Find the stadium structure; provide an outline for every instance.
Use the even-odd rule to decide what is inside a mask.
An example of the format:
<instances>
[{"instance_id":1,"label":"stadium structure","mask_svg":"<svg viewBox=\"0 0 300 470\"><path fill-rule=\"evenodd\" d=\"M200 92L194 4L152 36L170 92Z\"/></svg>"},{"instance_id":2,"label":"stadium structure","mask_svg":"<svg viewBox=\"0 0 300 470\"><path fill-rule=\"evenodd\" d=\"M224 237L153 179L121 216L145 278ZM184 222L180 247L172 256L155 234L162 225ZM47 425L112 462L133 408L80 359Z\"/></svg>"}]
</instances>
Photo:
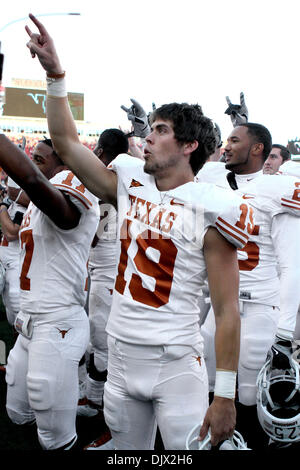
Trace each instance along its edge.
<instances>
[{"instance_id":1,"label":"stadium structure","mask_svg":"<svg viewBox=\"0 0 300 470\"><path fill-rule=\"evenodd\" d=\"M8 137L17 142L25 136L27 143L27 147L32 147L34 143L44 135L49 135L46 117L46 82L41 80L22 79L18 78L11 78L11 86L2 87L3 102L0 112L0 128ZM84 93L69 92L68 95L70 106L76 125L79 137L81 141L89 146L94 146L101 132L96 124L91 123L84 120Z\"/></svg>"}]
</instances>

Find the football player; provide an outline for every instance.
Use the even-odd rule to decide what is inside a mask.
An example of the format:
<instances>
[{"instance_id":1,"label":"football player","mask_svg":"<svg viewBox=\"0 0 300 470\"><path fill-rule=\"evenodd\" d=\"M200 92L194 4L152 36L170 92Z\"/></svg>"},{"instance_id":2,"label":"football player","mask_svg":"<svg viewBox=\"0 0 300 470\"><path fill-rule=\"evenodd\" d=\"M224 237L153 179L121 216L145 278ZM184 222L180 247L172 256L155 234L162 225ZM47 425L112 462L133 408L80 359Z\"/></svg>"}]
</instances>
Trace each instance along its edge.
<instances>
[{"instance_id":1,"label":"football player","mask_svg":"<svg viewBox=\"0 0 300 470\"><path fill-rule=\"evenodd\" d=\"M18 236L23 216L30 201L26 194L20 188L16 188L16 184L8 177L8 196L3 199L0 203L0 221L2 234L0 246L0 258L5 270L5 284L2 296L5 307L7 319L10 325L13 325L17 314L19 310L19 298L20 294L19 281L19 268L20 252ZM9 197L15 191L15 201Z\"/></svg>"},{"instance_id":2,"label":"football player","mask_svg":"<svg viewBox=\"0 0 300 470\"><path fill-rule=\"evenodd\" d=\"M276 348L283 344L288 355L292 353L291 342L295 328L296 317L300 299L298 285L300 261L300 247L298 241L300 230L300 218L299 179L287 176L262 174L263 165L271 150L271 135L265 127L255 123L244 123L234 128L229 137L225 150L225 163L207 163L197 175L198 180L212 182L221 187L236 190L255 210L256 218L255 229L249 237L249 241L243 249L238 251L240 278L241 344L238 374L238 426L250 447L254 449L264 444L265 439L257 438L260 428L256 414L256 379L272 345ZM211 313L201 329L204 334L210 373L211 388L213 387L214 377L213 348L214 320ZM282 275L278 278L277 261Z\"/></svg>"},{"instance_id":3,"label":"football player","mask_svg":"<svg viewBox=\"0 0 300 470\"><path fill-rule=\"evenodd\" d=\"M117 156L110 171L87 149L80 144L68 104L64 75L52 40L45 28L36 18L29 16L40 31L36 35L26 26L30 39L28 46L33 57L37 55L48 76L48 88L47 113L50 132L59 153L87 187L100 198L118 208L119 236L117 256L118 264L111 311L107 325L108 339L108 375L104 391L104 414L117 449L153 449L157 423L166 449L184 449L186 437L193 426L203 421L199 437L203 440L210 426L212 445L233 434L235 423L234 392L239 343L238 276L236 248L244 246L253 227L251 209L247 210L245 227L239 229L243 200L234 194L206 184L200 185L194 182L194 177L203 163L215 151L216 140L212 121L203 115L200 106L174 103L160 107L152 115L151 133L146 136L145 162L125 155ZM216 319L217 376L214 400L208 409L207 375L202 353L202 340L199 327L198 295L207 272Z\"/></svg>"},{"instance_id":4,"label":"football player","mask_svg":"<svg viewBox=\"0 0 300 470\"><path fill-rule=\"evenodd\" d=\"M291 157L290 151L285 147L283 145L277 144L273 144L272 147L271 151L263 166L263 173L266 174L275 174L279 171L280 167L283 163L288 161Z\"/></svg>"},{"instance_id":5,"label":"football player","mask_svg":"<svg viewBox=\"0 0 300 470\"><path fill-rule=\"evenodd\" d=\"M75 424L78 395L78 363L86 349L89 338L89 322L84 308L86 297L87 263L90 244L98 223L99 211L96 199L66 167L54 150L50 140L39 142L34 151L32 162L23 151L13 144L3 133L0 137L0 161L3 168L24 190L31 201L23 218L19 234L21 251L20 270L20 310L14 323L16 329L19 334L16 342L9 354L6 371L7 393L6 407L8 415L15 424L23 424L36 421L39 442L44 450L68 449L74 447L77 437Z\"/></svg>"},{"instance_id":6,"label":"football player","mask_svg":"<svg viewBox=\"0 0 300 470\"><path fill-rule=\"evenodd\" d=\"M90 278L89 302L90 344L89 372L85 384L85 394L78 407L77 415L89 417L97 415L102 406L104 386L107 374L107 336L105 330L111 306L116 264L117 213L114 207L99 200L100 210L100 221L90 249L88 266ZM106 129L101 133L94 152L107 167L115 157L119 154L128 152L128 139L124 132L118 129Z\"/></svg>"}]
</instances>

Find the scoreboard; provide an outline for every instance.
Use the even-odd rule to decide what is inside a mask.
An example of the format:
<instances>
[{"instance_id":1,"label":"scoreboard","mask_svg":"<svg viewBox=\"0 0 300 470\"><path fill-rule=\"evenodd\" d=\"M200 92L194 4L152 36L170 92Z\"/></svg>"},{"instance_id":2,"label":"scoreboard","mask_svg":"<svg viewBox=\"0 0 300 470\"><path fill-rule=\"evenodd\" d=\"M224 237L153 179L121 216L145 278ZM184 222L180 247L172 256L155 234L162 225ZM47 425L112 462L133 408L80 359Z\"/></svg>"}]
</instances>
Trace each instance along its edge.
<instances>
[{"instance_id":1,"label":"scoreboard","mask_svg":"<svg viewBox=\"0 0 300 470\"><path fill-rule=\"evenodd\" d=\"M3 116L13 116L35 118L46 118L46 90L38 89L21 88L13 87L5 87L5 103L3 107ZM76 120L84 120L84 93L72 93L68 93L68 98L73 117Z\"/></svg>"}]
</instances>

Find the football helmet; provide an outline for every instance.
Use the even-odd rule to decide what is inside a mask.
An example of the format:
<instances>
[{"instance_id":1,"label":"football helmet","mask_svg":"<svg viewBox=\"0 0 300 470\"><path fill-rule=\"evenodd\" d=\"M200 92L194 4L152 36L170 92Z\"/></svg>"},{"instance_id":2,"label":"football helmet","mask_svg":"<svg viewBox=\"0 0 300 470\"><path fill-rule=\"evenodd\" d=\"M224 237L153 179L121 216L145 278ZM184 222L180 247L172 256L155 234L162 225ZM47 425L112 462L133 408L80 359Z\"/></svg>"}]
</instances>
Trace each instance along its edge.
<instances>
[{"instance_id":1,"label":"football helmet","mask_svg":"<svg viewBox=\"0 0 300 470\"><path fill-rule=\"evenodd\" d=\"M196 425L190 432L187 437L186 442L186 450L210 450L212 446L210 441L211 437L210 430L207 434L203 441L198 441L199 434L201 425ZM227 440L220 446L219 450L250 450L244 440L242 436L239 432L235 430L233 436Z\"/></svg>"},{"instance_id":2,"label":"football helmet","mask_svg":"<svg viewBox=\"0 0 300 470\"><path fill-rule=\"evenodd\" d=\"M257 378L257 412L259 421L266 434L274 441L289 443L300 441L300 409L299 364L293 359L290 360L290 367L284 370L276 369L270 365L272 360L268 359L262 368Z\"/></svg>"}]
</instances>

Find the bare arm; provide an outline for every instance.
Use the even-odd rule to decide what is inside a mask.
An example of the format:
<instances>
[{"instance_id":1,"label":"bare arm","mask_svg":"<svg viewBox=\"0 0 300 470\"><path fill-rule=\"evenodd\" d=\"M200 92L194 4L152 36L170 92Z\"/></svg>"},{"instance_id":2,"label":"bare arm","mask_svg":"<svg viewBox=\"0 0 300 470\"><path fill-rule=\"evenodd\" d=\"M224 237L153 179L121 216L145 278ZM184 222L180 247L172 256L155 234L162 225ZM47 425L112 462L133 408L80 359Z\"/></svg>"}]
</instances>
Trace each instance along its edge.
<instances>
[{"instance_id":1,"label":"bare arm","mask_svg":"<svg viewBox=\"0 0 300 470\"><path fill-rule=\"evenodd\" d=\"M86 188L102 200L110 203L116 206L117 182L117 177L115 173L109 170L105 166L93 152L79 141L74 121L69 106L67 98L61 98L53 97L48 95L47 100L47 116L50 135L56 150L60 157L65 163L82 182Z\"/></svg>"},{"instance_id":2,"label":"bare arm","mask_svg":"<svg viewBox=\"0 0 300 470\"><path fill-rule=\"evenodd\" d=\"M5 172L26 192L31 201L55 223L59 227L65 229L69 229L77 226L80 218L80 213L76 207L61 191L54 187L21 149L10 141L4 134L0 134L0 163Z\"/></svg>"},{"instance_id":3,"label":"bare arm","mask_svg":"<svg viewBox=\"0 0 300 470\"><path fill-rule=\"evenodd\" d=\"M107 169L103 163L95 156L93 152L82 144L79 140L74 120L69 105L67 96L63 97L52 96L48 94L47 99L47 117L50 134L56 150L60 157L89 190L98 197L105 201L116 205L117 185L117 177L115 173ZM38 27L39 34L33 34L27 25L26 30L31 39L27 45L30 50L32 57L38 56L39 61L48 74L56 75L62 73L63 70L55 49L54 42L41 22L38 21L33 15L29 15L34 24Z\"/></svg>"},{"instance_id":4,"label":"bare arm","mask_svg":"<svg viewBox=\"0 0 300 470\"><path fill-rule=\"evenodd\" d=\"M239 351L240 345L240 321L238 297L239 297L239 274L236 248L224 239L215 228L210 228L205 235L204 244L204 252L207 269L210 294L216 322L215 344L216 356L216 368L220 370L231 371L236 371L238 366ZM207 412L200 434L200 438L204 438L207 433L209 426L211 430L211 441L213 445L231 436L235 428L236 412L233 399L216 396L213 401Z\"/></svg>"},{"instance_id":5,"label":"bare arm","mask_svg":"<svg viewBox=\"0 0 300 470\"><path fill-rule=\"evenodd\" d=\"M26 193L21 188L21 191L18 196L17 199L17 203L23 206L24 207L28 207L29 203L30 203L30 199Z\"/></svg>"},{"instance_id":6,"label":"bare arm","mask_svg":"<svg viewBox=\"0 0 300 470\"><path fill-rule=\"evenodd\" d=\"M7 192L8 196L11 200L16 201L21 205L24 207L28 207L30 200L28 196L26 194L21 188L17 188L10 186L8 186L8 188Z\"/></svg>"},{"instance_id":7,"label":"bare arm","mask_svg":"<svg viewBox=\"0 0 300 470\"><path fill-rule=\"evenodd\" d=\"M20 227L20 225L13 222L9 215L7 211L6 206L0 204L0 220L1 230L8 242L14 241L14 240L18 239L18 235Z\"/></svg>"}]
</instances>

